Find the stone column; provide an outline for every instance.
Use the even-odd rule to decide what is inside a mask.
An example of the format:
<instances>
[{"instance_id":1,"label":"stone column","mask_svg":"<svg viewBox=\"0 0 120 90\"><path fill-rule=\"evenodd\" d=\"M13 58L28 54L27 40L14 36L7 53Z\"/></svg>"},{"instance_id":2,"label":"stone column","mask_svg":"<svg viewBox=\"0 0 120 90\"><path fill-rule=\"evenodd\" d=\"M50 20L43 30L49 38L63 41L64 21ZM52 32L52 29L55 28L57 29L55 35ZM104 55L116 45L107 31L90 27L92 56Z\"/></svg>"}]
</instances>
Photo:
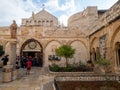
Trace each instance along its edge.
<instances>
[{"instance_id":1,"label":"stone column","mask_svg":"<svg viewBox=\"0 0 120 90\"><path fill-rule=\"evenodd\" d=\"M13 22L10 26L11 34L11 39L7 39L7 40L10 44L9 60L8 60L7 64L4 68L5 71L3 77L3 82L8 82L16 79L17 75L16 74L16 70L13 69L15 69L16 59L16 51L17 37L16 35L17 31L17 25L14 19Z\"/></svg>"},{"instance_id":2,"label":"stone column","mask_svg":"<svg viewBox=\"0 0 120 90\"><path fill-rule=\"evenodd\" d=\"M96 59L96 55L95 48L92 48L91 53L91 60L94 62Z\"/></svg>"},{"instance_id":3,"label":"stone column","mask_svg":"<svg viewBox=\"0 0 120 90\"><path fill-rule=\"evenodd\" d=\"M4 68L3 78L3 82L9 82L16 79L17 76L16 71L14 71L16 60L16 39L11 39L9 40L10 46L9 59L9 61L8 61L6 66L2 67Z\"/></svg>"},{"instance_id":4,"label":"stone column","mask_svg":"<svg viewBox=\"0 0 120 90\"><path fill-rule=\"evenodd\" d=\"M9 62L13 65L13 69L15 67L16 59L16 42L17 44L16 39L12 39L10 42L10 49L9 58Z\"/></svg>"}]
</instances>

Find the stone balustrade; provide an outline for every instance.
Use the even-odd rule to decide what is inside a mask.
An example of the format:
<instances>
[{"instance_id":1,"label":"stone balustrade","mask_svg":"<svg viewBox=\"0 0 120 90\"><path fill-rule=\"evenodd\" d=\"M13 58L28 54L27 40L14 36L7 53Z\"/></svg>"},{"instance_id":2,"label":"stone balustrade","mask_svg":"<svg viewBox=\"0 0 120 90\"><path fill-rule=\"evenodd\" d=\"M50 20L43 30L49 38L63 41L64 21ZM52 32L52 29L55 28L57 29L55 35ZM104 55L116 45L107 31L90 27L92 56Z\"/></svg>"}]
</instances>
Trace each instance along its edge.
<instances>
[{"instance_id":1,"label":"stone balustrade","mask_svg":"<svg viewBox=\"0 0 120 90\"><path fill-rule=\"evenodd\" d=\"M94 75L96 73L92 72L53 72L49 71L49 74L54 76L63 77L69 76L72 77L76 77L82 75Z\"/></svg>"},{"instance_id":2,"label":"stone balustrade","mask_svg":"<svg viewBox=\"0 0 120 90\"><path fill-rule=\"evenodd\" d=\"M109 73L103 74L102 73L100 74L93 72L52 72L48 69L50 75L55 76L55 80L58 81L106 81L107 80L112 81L116 81L120 82L120 74L113 73Z\"/></svg>"},{"instance_id":3,"label":"stone balustrade","mask_svg":"<svg viewBox=\"0 0 120 90\"><path fill-rule=\"evenodd\" d=\"M64 76L56 76L55 79L57 81L107 81L105 80L112 81L118 81L119 83L120 79L120 75L108 74L110 75L104 75L90 74L92 75L88 74L90 75L86 74L82 74L78 76L66 76L68 75Z\"/></svg>"}]
</instances>

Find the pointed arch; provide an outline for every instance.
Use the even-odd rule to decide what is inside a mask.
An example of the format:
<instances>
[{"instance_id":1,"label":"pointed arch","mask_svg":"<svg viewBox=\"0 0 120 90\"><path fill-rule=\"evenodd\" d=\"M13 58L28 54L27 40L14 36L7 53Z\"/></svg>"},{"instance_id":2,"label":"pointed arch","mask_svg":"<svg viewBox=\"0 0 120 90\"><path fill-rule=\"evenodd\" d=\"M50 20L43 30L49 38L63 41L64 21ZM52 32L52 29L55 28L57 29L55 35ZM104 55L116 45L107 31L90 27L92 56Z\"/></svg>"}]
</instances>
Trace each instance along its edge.
<instances>
[{"instance_id":1,"label":"pointed arch","mask_svg":"<svg viewBox=\"0 0 120 90\"><path fill-rule=\"evenodd\" d=\"M113 47L114 45L114 43L113 43L117 34L118 34L119 31L120 33L120 26L118 26L115 30L111 38L110 43L110 47Z\"/></svg>"},{"instance_id":2,"label":"pointed arch","mask_svg":"<svg viewBox=\"0 0 120 90\"><path fill-rule=\"evenodd\" d=\"M99 38L98 37L94 37L90 43L90 51L93 48L99 47ZM95 47L94 45L96 45ZM96 42L96 41L98 41ZM95 43L97 43L95 44Z\"/></svg>"}]
</instances>

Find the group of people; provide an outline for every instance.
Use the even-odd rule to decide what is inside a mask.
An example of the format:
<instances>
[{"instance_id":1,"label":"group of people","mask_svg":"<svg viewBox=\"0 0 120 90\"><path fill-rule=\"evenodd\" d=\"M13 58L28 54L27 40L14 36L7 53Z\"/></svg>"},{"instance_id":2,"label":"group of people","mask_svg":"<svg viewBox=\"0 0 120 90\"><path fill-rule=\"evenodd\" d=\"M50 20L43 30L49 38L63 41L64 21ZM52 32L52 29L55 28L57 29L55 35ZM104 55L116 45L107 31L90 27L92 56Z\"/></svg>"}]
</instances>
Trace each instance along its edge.
<instances>
[{"instance_id":1,"label":"group of people","mask_svg":"<svg viewBox=\"0 0 120 90\"><path fill-rule=\"evenodd\" d=\"M32 64L32 57L30 56L27 58L26 59L23 55L22 57L17 56L15 66L16 69L19 69L20 67L25 68L27 68L27 70L26 74L29 74L30 72L30 71ZM10 26L11 33L11 37L12 39L16 39L17 38L16 35L17 29L17 25L15 20L13 20L13 22ZM9 59L8 56L10 55L6 55L6 57L5 55L3 59L2 57L3 65L3 66L7 65L7 63Z\"/></svg>"},{"instance_id":2,"label":"group of people","mask_svg":"<svg viewBox=\"0 0 120 90\"><path fill-rule=\"evenodd\" d=\"M21 58L20 56L20 60L21 68L26 68L26 63L29 58L28 56L24 57L26 56L22 56ZM40 58L36 57L31 57L30 55L31 58L32 66L40 66Z\"/></svg>"},{"instance_id":3,"label":"group of people","mask_svg":"<svg viewBox=\"0 0 120 90\"><path fill-rule=\"evenodd\" d=\"M36 65L35 60L37 59L33 59L31 56L27 57L21 56L22 57L18 56L16 57L15 68L17 69L22 68L26 68L27 70L26 74L29 75L30 73L30 71L32 66ZM10 55L5 55L3 59L2 57L3 65L3 66L7 65L8 60L9 62L9 57L8 56Z\"/></svg>"},{"instance_id":4,"label":"group of people","mask_svg":"<svg viewBox=\"0 0 120 90\"><path fill-rule=\"evenodd\" d=\"M29 75L30 73L30 72L32 65L32 57L30 56L26 58L27 57L22 56L21 58L18 56L17 55L16 62L16 69L19 69L21 67L22 68L26 68L27 69L26 74Z\"/></svg>"}]
</instances>

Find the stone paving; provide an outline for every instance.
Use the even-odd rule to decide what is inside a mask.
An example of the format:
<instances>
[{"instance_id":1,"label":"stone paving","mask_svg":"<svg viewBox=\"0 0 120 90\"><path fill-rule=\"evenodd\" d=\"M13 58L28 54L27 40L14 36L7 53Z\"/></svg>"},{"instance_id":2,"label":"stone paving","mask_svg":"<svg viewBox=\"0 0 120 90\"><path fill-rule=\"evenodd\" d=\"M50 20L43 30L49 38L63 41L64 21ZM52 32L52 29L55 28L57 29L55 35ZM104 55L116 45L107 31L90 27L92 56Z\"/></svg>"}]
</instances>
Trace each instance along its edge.
<instances>
[{"instance_id":1,"label":"stone paving","mask_svg":"<svg viewBox=\"0 0 120 90\"><path fill-rule=\"evenodd\" d=\"M31 75L27 75L25 74L26 70L27 69L20 69L21 77L18 79L11 82L5 83L2 82L2 73L4 72L0 71L0 90L54 90L53 87L53 83L54 77L49 75L47 69L38 67L32 67L30 74Z\"/></svg>"}]
</instances>

